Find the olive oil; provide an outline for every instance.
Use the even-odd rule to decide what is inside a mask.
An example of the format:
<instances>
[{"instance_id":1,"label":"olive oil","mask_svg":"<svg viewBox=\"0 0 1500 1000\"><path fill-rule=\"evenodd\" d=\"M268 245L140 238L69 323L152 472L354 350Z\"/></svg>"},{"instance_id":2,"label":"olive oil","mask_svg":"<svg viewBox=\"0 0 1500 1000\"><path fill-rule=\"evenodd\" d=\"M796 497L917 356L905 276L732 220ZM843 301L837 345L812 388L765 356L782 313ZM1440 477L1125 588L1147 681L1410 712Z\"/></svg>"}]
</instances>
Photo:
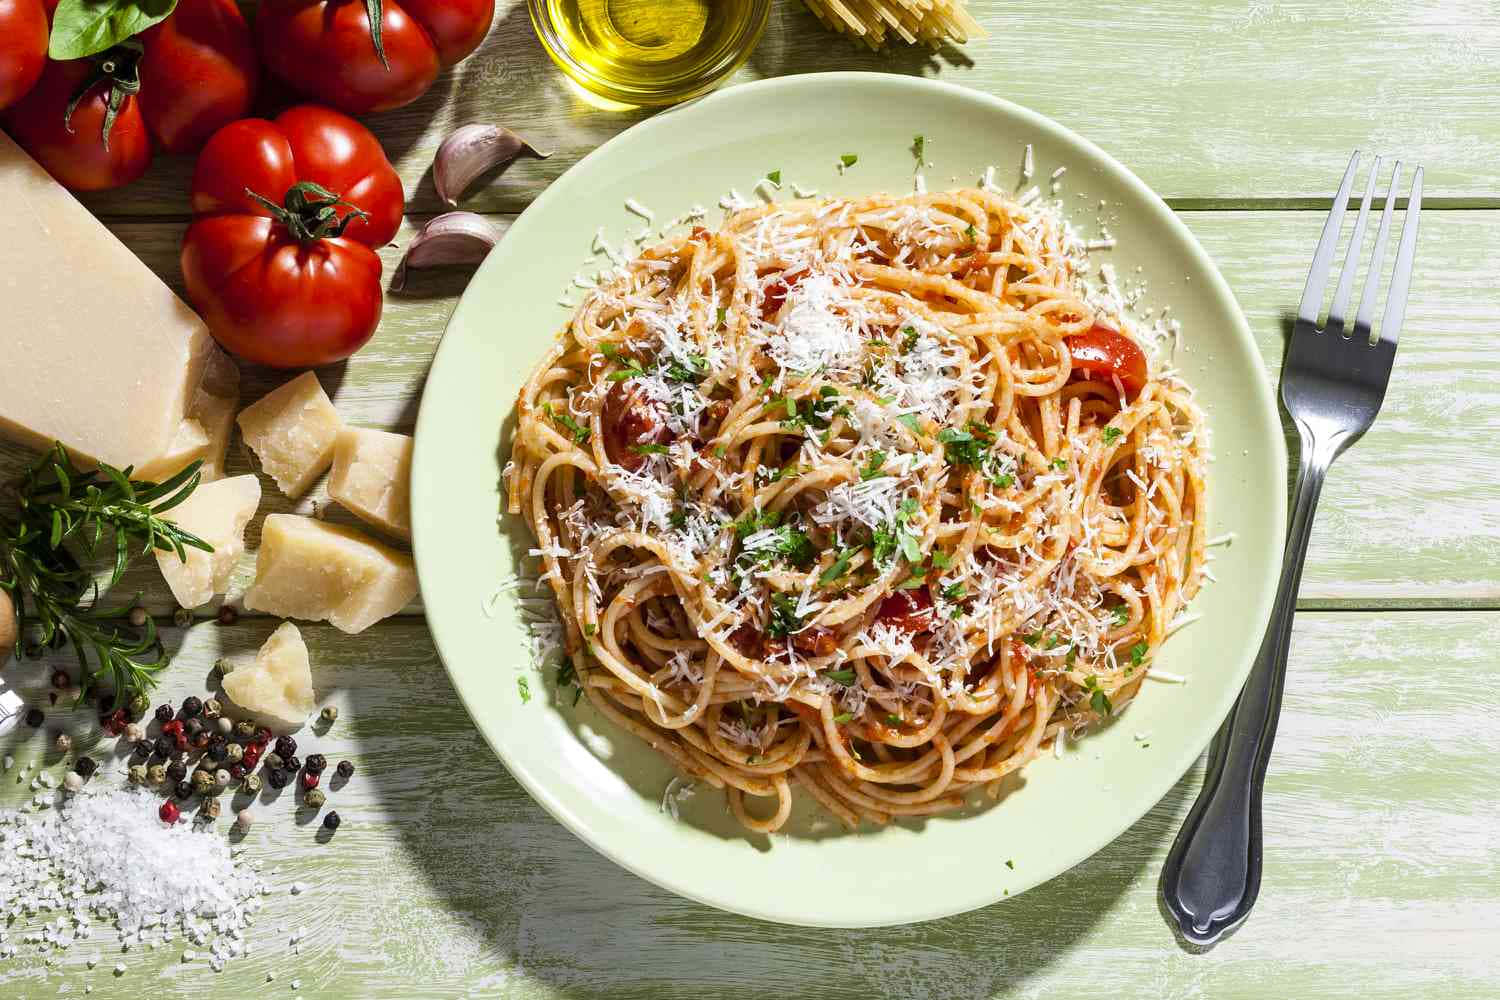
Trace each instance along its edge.
<instances>
[{"instance_id":1,"label":"olive oil","mask_svg":"<svg viewBox=\"0 0 1500 1000\"><path fill-rule=\"evenodd\" d=\"M764 28L771 0L531 0L531 15L539 36L558 65L586 90L610 101L631 105L666 105L693 98L713 88L745 61Z\"/></svg>"}]
</instances>

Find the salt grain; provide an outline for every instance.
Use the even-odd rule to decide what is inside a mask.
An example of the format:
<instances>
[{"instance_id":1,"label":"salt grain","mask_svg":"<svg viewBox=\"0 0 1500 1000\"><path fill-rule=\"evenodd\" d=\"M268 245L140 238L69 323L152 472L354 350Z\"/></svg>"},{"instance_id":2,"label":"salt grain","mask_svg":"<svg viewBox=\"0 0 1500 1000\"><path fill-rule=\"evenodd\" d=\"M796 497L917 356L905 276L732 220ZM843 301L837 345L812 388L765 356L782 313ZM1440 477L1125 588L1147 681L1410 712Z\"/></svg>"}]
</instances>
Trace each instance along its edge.
<instances>
[{"instance_id":1,"label":"salt grain","mask_svg":"<svg viewBox=\"0 0 1500 1000\"><path fill-rule=\"evenodd\" d=\"M145 792L120 789L77 795L57 812L46 816L10 811L0 812L0 882L8 891L0 897L0 923L52 914L69 914L84 921L75 934L60 917L27 937L43 951L67 948L89 926L86 915L116 928L122 952L141 942L150 947L172 940L178 932L207 947L210 958L219 963L244 953L244 929L252 912L258 908L262 883L253 870L232 860L227 843L217 835L185 825L168 827L157 818L157 802ZM86 961L91 968L99 961L96 955ZM118 963L115 974L123 974L126 965Z\"/></svg>"}]
</instances>

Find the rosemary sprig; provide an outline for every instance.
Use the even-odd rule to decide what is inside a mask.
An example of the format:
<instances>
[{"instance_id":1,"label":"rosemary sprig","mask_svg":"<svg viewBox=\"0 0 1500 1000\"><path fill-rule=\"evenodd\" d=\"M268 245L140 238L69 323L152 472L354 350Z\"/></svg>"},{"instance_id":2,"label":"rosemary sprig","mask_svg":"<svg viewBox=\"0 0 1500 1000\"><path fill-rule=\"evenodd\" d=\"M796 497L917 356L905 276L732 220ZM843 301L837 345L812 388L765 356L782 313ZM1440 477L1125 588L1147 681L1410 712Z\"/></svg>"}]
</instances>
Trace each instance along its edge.
<instances>
[{"instance_id":1,"label":"rosemary sprig","mask_svg":"<svg viewBox=\"0 0 1500 1000\"><path fill-rule=\"evenodd\" d=\"M62 444L58 444L26 473L16 491L17 511L13 518L0 517L0 586L11 596L18 622L17 656L21 651L26 623L35 622L43 644L57 649L69 642L77 653L85 695L106 680L118 703L149 689L168 660L150 617L141 628L129 625L129 607L98 609L98 585L92 572L81 563L75 551L90 559L100 555L107 531L111 538L113 564L109 587L118 583L138 546L137 556L164 549L185 560L187 548L214 551L205 541L160 516L185 500L202 481L197 461L161 484L130 479L133 469L118 470L101 462L98 471L77 469Z\"/></svg>"}]
</instances>

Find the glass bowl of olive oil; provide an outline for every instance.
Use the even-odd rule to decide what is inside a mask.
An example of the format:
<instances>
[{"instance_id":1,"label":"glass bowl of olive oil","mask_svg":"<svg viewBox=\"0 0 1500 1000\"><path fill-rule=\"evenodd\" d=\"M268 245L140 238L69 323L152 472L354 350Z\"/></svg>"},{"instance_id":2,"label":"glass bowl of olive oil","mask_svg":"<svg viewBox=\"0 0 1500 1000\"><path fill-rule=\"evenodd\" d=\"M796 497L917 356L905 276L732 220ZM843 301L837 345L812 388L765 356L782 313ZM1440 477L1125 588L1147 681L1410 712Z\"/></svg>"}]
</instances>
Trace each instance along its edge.
<instances>
[{"instance_id":1,"label":"glass bowl of olive oil","mask_svg":"<svg viewBox=\"0 0 1500 1000\"><path fill-rule=\"evenodd\" d=\"M637 106L661 106L679 103L711 91L744 63L759 40L766 25L772 0L528 0L530 16L539 38L555 63L585 91L614 104Z\"/></svg>"}]
</instances>

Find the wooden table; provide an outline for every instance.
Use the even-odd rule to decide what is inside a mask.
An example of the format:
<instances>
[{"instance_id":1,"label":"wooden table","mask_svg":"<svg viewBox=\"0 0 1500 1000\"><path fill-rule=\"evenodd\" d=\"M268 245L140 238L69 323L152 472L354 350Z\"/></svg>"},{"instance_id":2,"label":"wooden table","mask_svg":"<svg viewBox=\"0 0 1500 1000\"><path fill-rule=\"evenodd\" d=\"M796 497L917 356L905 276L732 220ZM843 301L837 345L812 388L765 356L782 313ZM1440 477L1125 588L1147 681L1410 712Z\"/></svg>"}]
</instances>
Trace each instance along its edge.
<instances>
[{"instance_id":1,"label":"wooden table","mask_svg":"<svg viewBox=\"0 0 1500 1000\"><path fill-rule=\"evenodd\" d=\"M866 68L943 78L1027 104L1098 142L1166 197L1219 263L1251 321L1271 380L1330 194L1353 146L1403 156L1427 167L1427 203L1411 305L1388 401L1373 431L1333 470L1313 539L1297 617L1285 711L1265 796L1265 883L1256 913L1236 935L1205 955L1180 947L1160 914L1156 884L1164 854L1200 783L1201 764L1124 836L1052 884L979 912L897 930L815 931L761 924L678 899L613 866L550 819L497 764L456 699L417 608L350 639L324 626L306 626L320 697L343 711L318 750L357 763L357 777L332 799L346 822L329 845L294 820L290 801L267 804L244 846L280 874L248 956L218 975L172 948L130 955L124 977L84 965L94 948L0 963L4 996L188 996L717 998L1142 996L1163 997L1494 997L1500 994L1500 812L1495 793L1494 669L1500 640L1500 327L1494 302L1500 255L1500 14L1488 0L1341 5L1316 1L1137 5L1110 0L986 0L971 5L991 34L961 50L866 53L824 32L800 6L787 0L739 80L818 70ZM578 100L543 56L520 2L502 2L489 41L413 106L369 119L407 181L409 216L398 243L440 208L427 167L449 128L470 121L499 121L558 151L550 161L521 161L468 199L501 228L562 170L643 115L597 112ZM376 340L345 365L319 372L347 421L410 432L428 364L466 275L428 272L388 303ZM87 199L118 235L174 286L190 161L165 160L129 189ZM166 636L179 653L162 689L171 698L201 691L215 657L258 645L274 623L249 616L231 628L208 621ZM0 751L62 767L40 734L0 737ZM45 702L46 670L27 662L6 669L23 693ZM153 569L129 580L163 616L173 608ZM282 376L247 368L244 400L256 399ZM54 712L47 723L71 727L84 750L86 716ZM7 779L0 800L17 804L30 794ZM269 486L263 513L293 507ZM295 927L309 929L299 955L286 942ZM237 590L252 577L253 553L238 572ZM237 441L232 471L251 468ZM5 451L6 474L25 458ZM400 246L384 251L388 276Z\"/></svg>"}]
</instances>

